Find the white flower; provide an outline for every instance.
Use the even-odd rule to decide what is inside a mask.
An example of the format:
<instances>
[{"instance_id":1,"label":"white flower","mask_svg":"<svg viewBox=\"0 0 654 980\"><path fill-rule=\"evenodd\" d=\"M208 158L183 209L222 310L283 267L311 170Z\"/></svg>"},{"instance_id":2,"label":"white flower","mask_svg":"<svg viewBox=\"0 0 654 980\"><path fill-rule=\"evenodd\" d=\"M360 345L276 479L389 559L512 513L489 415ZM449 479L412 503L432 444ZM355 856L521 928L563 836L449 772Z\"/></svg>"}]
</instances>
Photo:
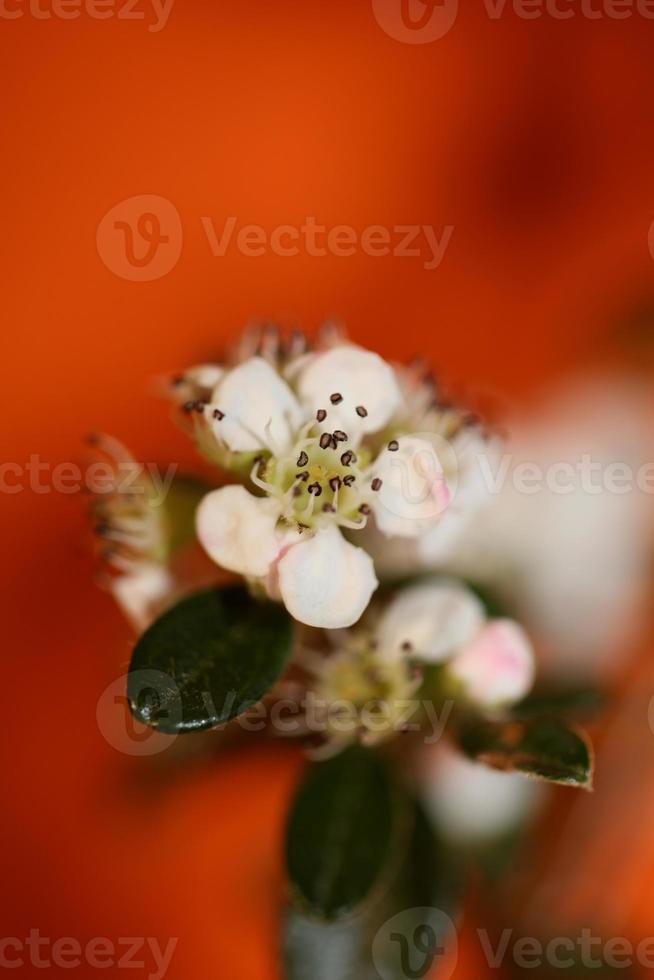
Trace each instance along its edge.
<instances>
[{"instance_id":1,"label":"white flower","mask_svg":"<svg viewBox=\"0 0 654 980\"><path fill-rule=\"evenodd\" d=\"M421 675L406 659L385 657L379 649L375 637L366 631L359 629L330 634L329 639L336 644L336 649L326 656L313 656L305 657L312 678L308 703L311 707L312 721L318 723L318 729L325 737L324 746L312 752L313 757L329 757L356 740L366 745L374 745L402 732L412 711L407 709L421 682Z\"/></svg>"},{"instance_id":2,"label":"white flower","mask_svg":"<svg viewBox=\"0 0 654 980\"><path fill-rule=\"evenodd\" d=\"M160 613L169 605L176 592L176 584L172 573L167 567L156 564L142 566L128 573L111 578L108 586L114 598L137 633L144 631L156 617Z\"/></svg>"},{"instance_id":3,"label":"white flower","mask_svg":"<svg viewBox=\"0 0 654 980\"><path fill-rule=\"evenodd\" d=\"M378 584L370 556L344 539L340 530L362 530L371 514L386 533L414 537L432 527L440 518L448 494L436 452L429 443L404 433L388 439L381 433L402 400L393 370L379 356L356 347L339 345L326 352L302 356L288 371L293 388L265 358L256 356L223 373L209 400L192 406L199 440L210 456L237 473L247 474L257 496L242 487L226 487L209 493L197 512L197 532L201 543L215 563L263 584L271 596L281 598L295 619L312 626L335 628L351 625L361 616Z\"/></svg>"},{"instance_id":4,"label":"white flower","mask_svg":"<svg viewBox=\"0 0 654 980\"><path fill-rule=\"evenodd\" d=\"M528 693L534 680L534 655L529 639L519 625L508 619L486 620L482 605L474 593L457 583L433 580L404 589L394 598L381 616L377 625L377 635L381 647L390 655L396 657L407 654L422 662L446 664L446 676L458 686L469 700L480 706L492 708L518 701Z\"/></svg>"},{"instance_id":5,"label":"white flower","mask_svg":"<svg viewBox=\"0 0 654 980\"><path fill-rule=\"evenodd\" d=\"M189 591L214 581L215 571L197 545L189 515L202 489L193 479L181 477L169 484L165 500L154 485L148 472L117 439L102 434L91 437L94 463L103 463L102 477L95 476L91 466L87 474L87 481L92 492L91 511L99 554L105 565L101 580L138 634L147 628L153 620Z\"/></svg>"},{"instance_id":6,"label":"white flower","mask_svg":"<svg viewBox=\"0 0 654 980\"><path fill-rule=\"evenodd\" d=\"M376 633L381 646L393 656L406 652L427 663L443 662L459 650L476 635L485 622L485 610L480 600L472 592L456 582L430 581L400 590L379 619Z\"/></svg>"},{"instance_id":7,"label":"white flower","mask_svg":"<svg viewBox=\"0 0 654 980\"><path fill-rule=\"evenodd\" d=\"M501 772L484 764L472 761L453 749L440 744L435 751L430 751L424 759L421 767L422 799L446 840L456 844L484 842L516 829L531 813L541 798L541 787L536 781L526 779L521 774Z\"/></svg>"},{"instance_id":8,"label":"white flower","mask_svg":"<svg viewBox=\"0 0 654 980\"><path fill-rule=\"evenodd\" d=\"M534 674L533 650L528 638L519 625L508 619L499 619L487 623L471 642L462 648L449 665L449 675L462 684L467 697L478 704L490 707L517 702L527 694L533 684Z\"/></svg>"}]
</instances>

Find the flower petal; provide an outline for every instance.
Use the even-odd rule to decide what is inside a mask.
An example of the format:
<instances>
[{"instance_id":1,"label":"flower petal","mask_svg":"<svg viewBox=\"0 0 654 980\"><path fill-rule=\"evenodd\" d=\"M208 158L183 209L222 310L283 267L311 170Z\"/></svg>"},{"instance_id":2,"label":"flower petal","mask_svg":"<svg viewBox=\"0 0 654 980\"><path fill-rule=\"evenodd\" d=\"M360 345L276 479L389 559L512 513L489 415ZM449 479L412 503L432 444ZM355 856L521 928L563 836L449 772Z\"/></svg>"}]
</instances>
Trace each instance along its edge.
<instances>
[{"instance_id":1,"label":"flower petal","mask_svg":"<svg viewBox=\"0 0 654 980\"><path fill-rule=\"evenodd\" d=\"M294 618L310 626L333 629L350 626L360 618L378 584L372 560L365 551L347 542L335 526L318 531L311 537L291 547L279 563L279 588L286 607Z\"/></svg>"},{"instance_id":2,"label":"flower petal","mask_svg":"<svg viewBox=\"0 0 654 980\"><path fill-rule=\"evenodd\" d=\"M172 574L166 567L158 564L147 564L130 573L111 578L110 589L115 599L130 622L138 633L146 629L157 615L164 609L167 602L174 594L175 582Z\"/></svg>"},{"instance_id":3,"label":"flower petal","mask_svg":"<svg viewBox=\"0 0 654 980\"><path fill-rule=\"evenodd\" d=\"M311 413L324 408L327 412L326 426L332 431L337 428L344 430L353 442L365 433L378 431L387 424L401 402L401 394L393 369L377 354L352 345L342 345L312 356L297 376L297 386L301 401ZM331 395L340 395L343 399L336 404L331 402ZM357 408L363 408L367 414L363 417L357 413Z\"/></svg>"},{"instance_id":4,"label":"flower petal","mask_svg":"<svg viewBox=\"0 0 654 980\"><path fill-rule=\"evenodd\" d=\"M380 647L388 655L397 655L409 649L412 655L426 662L440 663L459 650L477 634L485 621L485 612L482 604L475 594L457 583L439 580L427 582L404 589L391 602L379 620L377 634Z\"/></svg>"},{"instance_id":5,"label":"flower petal","mask_svg":"<svg viewBox=\"0 0 654 980\"><path fill-rule=\"evenodd\" d=\"M381 488L376 497L374 507L375 521L380 530L388 536L419 537L436 524L446 510L450 500L450 492L444 471L434 446L428 440L412 436L404 436L396 440L397 450L387 449L381 453L374 466L375 476L382 480Z\"/></svg>"},{"instance_id":6,"label":"flower petal","mask_svg":"<svg viewBox=\"0 0 654 980\"><path fill-rule=\"evenodd\" d=\"M534 675L534 659L532 646L526 634L518 624L508 619L490 621L478 634L451 662L448 667L449 674L464 685L467 696L478 704L491 707L516 702L526 695L532 686Z\"/></svg>"},{"instance_id":7,"label":"flower petal","mask_svg":"<svg viewBox=\"0 0 654 980\"><path fill-rule=\"evenodd\" d=\"M279 515L278 505L270 499L253 497L243 486L228 486L211 492L202 499L196 514L196 527L199 540L205 550L216 563L229 570L247 576L258 577L265 576L278 551L278 539L276 528Z\"/></svg>"},{"instance_id":8,"label":"flower petal","mask_svg":"<svg viewBox=\"0 0 654 980\"><path fill-rule=\"evenodd\" d=\"M292 391L270 364L262 358L254 357L228 372L215 388L212 397L211 408L218 409L223 417L214 420L210 410L207 414L211 418L216 436L224 441L230 450L238 452L253 452L263 448L276 452L286 452L292 444L294 432L302 423L301 409Z\"/></svg>"}]
</instances>

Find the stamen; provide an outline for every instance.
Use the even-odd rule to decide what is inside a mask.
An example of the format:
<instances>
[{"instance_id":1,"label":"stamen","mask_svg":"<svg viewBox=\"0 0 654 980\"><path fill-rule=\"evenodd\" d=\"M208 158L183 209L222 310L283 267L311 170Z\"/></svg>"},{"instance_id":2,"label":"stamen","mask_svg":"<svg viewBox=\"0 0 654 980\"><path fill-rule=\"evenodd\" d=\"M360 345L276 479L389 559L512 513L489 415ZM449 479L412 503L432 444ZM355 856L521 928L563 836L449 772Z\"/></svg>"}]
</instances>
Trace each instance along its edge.
<instances>
[{"instance_id":1,"label":"stamen","mask_svg":"<svg viewBox=\"0 0 654 980\"><path fill-rule=\"evenodd\" d=\"M339 525L348 529L356 530L360 530L366 527L367 522L367 518L365 518L361 521L356 522L345 518L339 520Z\"/></svg>"},{"instance_id":2,"label":"stamen","mask_svg":"<svg viewBox=\"0 0 654 980\"><path fill-rule=\"evenodd\" d=\"M368 413L366 408L362 405L360 405L355 408L356 412L359 417L363 418L367 417Z\"/></svg>"},{"instance_id":3,"label":"stamen","mask_svg":"<svg viewBox=\"0 0 654 980\"><path fill-rule=\"evenodd\" d=\"M309 472L307 471L302 471L304 472L297 473L295 479L297 480L301 480L302 482L306 482L309 478Z\"/></svg>"},{"instance_id":4,"label":"stamen","mask_svg":"<svg viewBox=\"0 0 654 980\"><path fill-rule=\"evenodd\" d=\"M342 403L343 398L342 394L341 394L337 392L331 395L330 398L331 403L335 405L340 403L341 401Z\"/></svg>"},{"instance_id":5,"label":"stamen","mask_svg":"<svg viewBox=\"0 0 654 980\"><path fill-rule=\"evenodd\" d=\"M379 491L382 486L382 480L379 478L374 478L372 481L371 485L371 489L374 491Z\"/></svg>"},{"instance_id":6,"label":"stamen","mask_svg":"<svg viewBox=\"0 0 654 980\"><path fill-rule=\"evenodd\" d=\"M276 488L259 477L259 471L261 461L259 459L255 461L250 474L250 479L256 486L270 494L276 494Z\"/></svg>"},{"instance_id":7,"label":"stamen","mask_svg":"<svg viewBox=\"0 0 654 980\"><path fill-rule=\"evenodd\" d=\"M322 494L322 488L321 484L316 481L308 486L307 489L310 494L315 494L316 498Z\"/></svg>"},{"instance_id":8,"label":"stamen","mask_svg":"<svg viewBox=\"0 0 654 980\"><path fill-rule=\"evenodd\" d=\"M343 466L349 466L353 461L355 459L354 454L351 450L348 450L342 454L340 458Z\"/></svg>"},{"instance_id":9,"label":"stamen","mask_svg":"<svg viewBox=\"0 0 654 980\"><path fill-rule=\"evenodd\" d=\"M219 421L223 420L225 416L223 412L219 409L218 410L217 408L213 410L212 415L213 418Z\"/></svg>"},{"instance_id":10,"label":"stamen","mask_svg":"<svg viewBox=\"0 0 654 980\"><path fill-rule=\"evenodd\" d=\"M388 445L388 450L394 452L398 450L399 448L399 444L397 440L391 440Z\"/></svg>"},{"instance_id":11,"label":"stamen","mask_svg":"<svg viewBox=\"0 0 654 980\"><path fill-rule=\"evenodd\" d=\"M356 477L352 474L350 474L343 478L343 484L348 487L352 486L352 485L355 481Z\"/></svg>"},{"instance_id":12,"label":"stamen","mask_svg":"<svg viewBox=\"0 0 654 980\"><path fill-rule=\"evenodd\" d=\"M359 508L359 512L365 515L365 516L369 516L371 512L371 509L369 505L364 503Z\"/></svg>"},{"instance_id":13,"label":"stamen","mask_svg":"<svg viewBox=\"0 0 654 980\"><path fill-rule=\"evenodd\" d=\"M404 652L408 653L412 651L413 650L413 646L411 642L409 641L404 641L401 645L401 650Z\"/></svg>"},{"instance_id":14,"label":"stamen","mask_svg":"<svg viewBox=\"0 0 654 980\"><path fill-rule=\"evenodd\" d=\"M335 430L333 433L333 437L336 442L343 442L348 440L348 435L344 431L340 430Z\"/></svg>"},{"instance_id":15,"label":"stamen","mask_svg":"<svg viewBox=\"0 0 654 980\"><path fill-rule=\"evenodd\" d=\"M306 452L302 451L299 456L297 460L297 466L302 467L307 465L309 458Z\"/></svg>"},{"instance_id":16,"label":"stamen","mask_svg":"<svg viewBox=\"0 0 654 980\"><path fill-rule=\"evenodd\" d=\"M337 476L333 476L329 481L329 485L332 491L335 493L337 492L341 485L341 479Z\"/></svg>"},{"instance_id":17,"label":"stamen","mask_svg":"<svg viewBox=\"0 0 654 980\"><path fill-rule=\"evenodd\" d=\"M331 447L332 443L332 435L329 433L323 433L320 438L319 444L321 449L326 449Z\"/></svg>"},{"instance_id":18,"label":"stamen","mask_svg":"<svg viewBox=\"0 0 654 980\"><path fill-rule=\"evenodd\" d=\"M326 419L327 415L327 411L323 409L319 409L316 414L316 418L318 422L322 422Z\"/></svg>"},{"instance_id":19,"label":"stamen","mask_svg":"<svg viewBox=\"0 0 654 980\"><path fill-rule=\"evenodd\" d=\"M332 504L328 503L327 503L323 505L323 511L327 513L336 513L336 509Z\"/></svg>"}]
</instances>

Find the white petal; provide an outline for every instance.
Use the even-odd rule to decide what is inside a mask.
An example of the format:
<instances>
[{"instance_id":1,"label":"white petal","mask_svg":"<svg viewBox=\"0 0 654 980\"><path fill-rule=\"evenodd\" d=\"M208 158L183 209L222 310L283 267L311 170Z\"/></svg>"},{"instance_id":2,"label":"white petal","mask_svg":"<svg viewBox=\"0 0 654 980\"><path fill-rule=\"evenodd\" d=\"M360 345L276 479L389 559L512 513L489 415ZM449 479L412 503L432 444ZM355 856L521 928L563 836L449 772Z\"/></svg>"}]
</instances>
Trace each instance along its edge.
<instances>
[{"instance_id":1,"label":"white petal","mask_svg":"<svg viewBox=\"0 0 654 980\"><path fill-rule=\"evenodd\" d=\"M326 425L331 431L335 428L343 429L353 441L365 433L378 431L387 424L401 402L401 395L393 369L378 355L355 346L343 345L311 357L297 376L297 385L301 401L312 415L318 409L325 409L327 413ZM340 394L343 400L337 405L331 404L330 397L334 394ZM368 414L362 419L355 410L362 405Z\"/></svg>"},{"instance_id":2,"label":"white petal","mask_svg":"<svg viewBox=\"0 0 654 980\"><path fill-rule=\"evenodd\" d=\"M534 658L531 643L521 627L512 620L492 620L479 633L452 661L448 667L449 674L463 684L468 697L477 703L486 706L495 706L515 702L525 696L532 686L534 675Z\"/></svg>"},{"instance_id":3,"label":"white petal","mask_svg":"<svg viewBox=\"0 0 654 980\"><path fill-rule=\"evenodd\" d=\"M173 575L166 567L159 565L145 565L137 571L113 578L110 585L111 592L121 608L135 629L140 632L146 629L157 615L165 608L167 601L174 595L175 585Z\"/></svg>"},{"instance_id":4,"label":"white petal","mask_svg":"<svg viewBox=\"0 0 654 980\"><path fill-rule=\"evenodd\" d=\"M192 383L203 389L213 390L225 374L225 370L221 366L213 364L202 364L196 365L184 372L184 380Z\"/></svg>"},{"instance_id":5,"label":"white petal","mask_svg":"<svg viewBox=\"0 0 654 980\"><path fill-rule=\"evenodd\" d=\"M382 480L382 486L375 499L374 506L375 521L380 530L388 536L419 537L434 526L446 511L450 501L450 492L444 471L434 446L425 439L409 436L399 437L397 451L385 449L374 465L374 474Z\"/></svg>"},{"instance_id":6,"label":"white petal","mask_svg":"<svg viewBox=\"0 0 654 980\"><path fill-rule=\"evenodd\" d=\"M259 357L254 357L228 372L215 388L210 407L219 409L224 416L221 420L212 420L216 436L224 440L230 450L240 452L254 452L265 447L275 453L287 451L293 442L294 433L302 421L301 409L291 389L268 362Z\"/></svg>"},{"instance_id":7,"label":"white petal","mask_svg":"<svg viewBox=\"0 0 654 980\"><path fill-rule=\"evenodd\" d=\"M477 634L485 621L485 612L482 604L475 594L459 584L440 580L427 582L404 589L391 602L379 620L377 634L380 647L388 656L400 654L404 644L411 643L411 653L419 659L432 663L442 662L459 650Z\"/></svg>"},{"instance_id":8,"label":"white petal","mask_svg":"<svg viewBox=\"0 0 654 980\"><path fill-rule=\"evenodd\" d=\"M423 780L423 800L446 840L458 843L478 841L496 837L518 826L538 803L542 787L535 781L524 778L521 774L501 772L480 763L473 762L451 749L439 745L438 755L430 754L426 762Z\"/></svg>"},{"instance_id":9,"label":"white petal","mask_svg":"<svg viewBox=\"0 0 654 980\"><path fill-rule=\"evenodd\" d=\"M211 492L204 497L197 510L196 517L197 535L203 547L213 560L224 568L242 575L256 577L265 576L278 551L278 540L276 529L279 512L277 504L268 498L256 498L241 486L228 486Z\"/></svg>"},{"instance_id":10,"label":"white petal","mask_svg":"<svg viewBox=\"0 0 654 980\"><path fill-rule=\"evenodd\" d=\"M329 527L291 547L279 563L279 587L285 605L295 619L311 626L333 629L350 626L360 618L378 584L372 560L366 552L345 541L337 527Z\"/></svg>"}]
</instances>

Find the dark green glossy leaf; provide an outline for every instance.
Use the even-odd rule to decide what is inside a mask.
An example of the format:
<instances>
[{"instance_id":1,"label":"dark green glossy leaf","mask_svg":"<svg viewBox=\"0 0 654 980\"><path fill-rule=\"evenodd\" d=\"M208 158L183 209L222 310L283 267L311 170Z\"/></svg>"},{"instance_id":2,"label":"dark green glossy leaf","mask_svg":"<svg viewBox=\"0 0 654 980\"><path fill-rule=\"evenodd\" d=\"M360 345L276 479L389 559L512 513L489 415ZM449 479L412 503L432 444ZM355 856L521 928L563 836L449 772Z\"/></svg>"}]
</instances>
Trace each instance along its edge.
<instances>
[{"instance_id":1,"label":"dark green glossy leaf","mask_svg":"<svg viewBox=\"0 0 654 980\"><path fill-rule=\"evenodd\" d=\"M532 720L522 721L494 722L479 720L470 720L464 725L460 734L461 747L469 756L503 771L517 771L529 776L557 783L588 789L592 789L593 758L591 745L585 733L561 721L547 718L537 718Z\"/></svg>"},{"instance_id":2,"label":"dark green glossy leaf","mask_svg":"<svg viewBox=\"0 0 654 980\"><path fill-rule=\"evenodd\" d=\"M548 716L584 718L591 717L601 709L605 701L605 696L601 691L591 688L585 689L559 689L535 691L512 708L510 716L520 719Z\"/></svg>"},{"instance_id":3,"label":"dark green glossy leaf","mask_svg":"<svg viewBox=\"0 0 654 980\"><path fill-rule=\"evenodd\" d=\"M284 949L287 980L377 980L406 980L403 963L409 949L411 962L421 961L421 954L414 945L416 935L423 939L426 928L431 929L437 945L444 950L453 936L453 905L461 899L463 879L459 869L453 867L451 852L437 840L426 816L420 806L409 802L413 815L412 831L399 850L395 873L373 901L366 902L354 916L334 922L314 919L294 908L289 911L284 932ZM429 968L438 964L436 950L424 975L432 975Z\"/></svg>"},{"instance_id":4,"label":"dark green glossy leaf","mask_svg":"<svg viewBox=\"0 0 654 980\"><path fill-rule=\"evenodd\" d=\"M243 713L270 689L282 672L292 646L292 622L282 605L255 601L242 587L199 592L185 599L164 614L141 636L134 650L128 678L128 698L131 710L138 720L163 732L174 734L209 728L223 724Z\"/></svg>"},{"instance_id":5,"label":"dark green glossy leaf","mask_svg":"<svg viewBox=\"0 0 654 980\"><path fill-rule=\"evenodd\" d=\"M302 908L314 915L329 920L353 913L371 894L389 868L393 853L394 835L398 818L398 800L385 766L374 752L359 746L353 746L332 759L311 766L295 798L287 827L286 850L288 871L293 891Z\"/></svg>"}]
</instances>

